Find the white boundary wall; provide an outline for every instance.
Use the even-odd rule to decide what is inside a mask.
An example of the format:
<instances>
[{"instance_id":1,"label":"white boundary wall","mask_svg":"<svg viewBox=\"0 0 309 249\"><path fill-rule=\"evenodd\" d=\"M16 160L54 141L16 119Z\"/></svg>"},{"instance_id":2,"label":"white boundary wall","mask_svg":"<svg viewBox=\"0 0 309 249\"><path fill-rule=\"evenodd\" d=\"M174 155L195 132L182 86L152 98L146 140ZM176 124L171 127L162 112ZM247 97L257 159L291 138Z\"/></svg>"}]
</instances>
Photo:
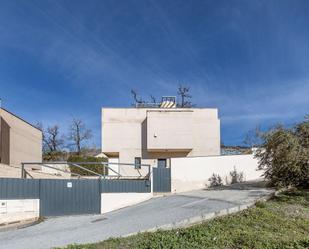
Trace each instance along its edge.
<instances>
[{"instance_id":1,"label":"white boundary wall","mask_svg":"<svg viewBox=\"0 0 309 249\"><path fill-rule=\"evenodd\" d=\"M110 169L108 173L109 175L110 176L117 176L119 172L119 165L115 164L111 164L107 166L110 168L113 169L111 170ZM119 163L119 158L108 158L108 162L111 163ZM113 170L115 171L115 172L114 172L112 171ZM115 173L116 171L117 173L116 173Z\"/></svg>"},{"instance_id":2,"label":"white boundary wall","mask_svg":"<svg viewBox=\"0 0 309 249\"><path fill-rule=\"evenodd\" d=\"M225 184L227 183L225 181L228 176L229 179L229 172L233 170L235 165L237 172L244 172L244 177L246 181L252 180L261 179L262 171L257 171L258 165L258 159L254 158L252 154L248 155L229 155L219 156L197 157L175 158L171 158L171 191L174 193L188 191L198 189L202 189L210 185L208 180L212 175L213 173L218 174L221 176Z\"/></svg>"},{"instance_id":3,"label":"white boundary wall","mask_svg":"<svg viewBox=\"0 0 309 249\"><path fill-rule=\"evenodd\" d=\"M0 224L5 223L9 223L26 220L39 218L39 199L22 199L18 200L0 200Z\"/></svg>"},{"instance_id":4,"label":"white boundary wall","mask_svg":"<svg viewBox=\"0 0 309 249\"><path fill-rule=\"evenodd\" d=\"M150 179L151 181L151 191L148 193L129 193L125 192L123 193L101 193L101 214L109 212L129 206L131 206L150 199L153 197L153 178L152 167L151 169Z\"/></svg>"},{"instance_id":5,"label":"white boundary wall","mask_svg":"<svg viewBox=\"0 0 309 249\"><path fill-rule=\"evenodd\" d=\"M152 198L152 194L151 192L149 193L102 193L101 196L101 213L106 213L112 211L129 206L148 200Z\"/></svg>"}]
</instances>

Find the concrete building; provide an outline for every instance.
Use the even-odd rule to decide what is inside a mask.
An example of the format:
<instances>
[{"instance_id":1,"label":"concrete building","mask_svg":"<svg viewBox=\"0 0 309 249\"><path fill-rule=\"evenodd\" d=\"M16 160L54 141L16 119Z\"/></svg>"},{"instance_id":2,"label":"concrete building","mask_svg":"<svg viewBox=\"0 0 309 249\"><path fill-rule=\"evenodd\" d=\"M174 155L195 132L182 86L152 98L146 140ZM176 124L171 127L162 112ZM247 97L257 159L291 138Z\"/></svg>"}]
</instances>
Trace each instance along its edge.
<instances>
[{"instance_id":1,"label":"concrete building","mask_svg":"<svg viewBox=\"0 0 309 249\"><path fill-rule=\"evenodd\" d=\"M164 101L157 106L152 107L144 106L133 108L102 108L102 152L109 157L112 162L143 164L149 164L155 167L169 167L170 163L170 158L181 157L192 157L199 156L220 155L220 122L217 109L203 108L176 108L175 105L164 105Z\"/></svg>"},{"instance_id":2,"label":"concrete building","mask_svg":"<svg viewBox=\"0 0 309 249\"><path fill-rule=\"evenodd\" d=\"M20 166L21 162L42 162L42 132L38 129L24 120L8 111L0 107L0 163L9 165L14 166Z\"/></svg>"}]
</instances>

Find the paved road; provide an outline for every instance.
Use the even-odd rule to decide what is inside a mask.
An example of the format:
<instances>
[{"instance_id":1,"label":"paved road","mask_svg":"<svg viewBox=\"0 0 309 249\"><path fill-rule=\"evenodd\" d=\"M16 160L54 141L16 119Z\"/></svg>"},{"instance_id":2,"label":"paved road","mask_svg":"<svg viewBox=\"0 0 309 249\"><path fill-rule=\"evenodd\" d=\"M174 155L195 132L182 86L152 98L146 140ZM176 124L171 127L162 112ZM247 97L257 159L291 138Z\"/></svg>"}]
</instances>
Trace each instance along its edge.
<instances>
[{"instance_id":1,"label":"paved road","mask_svg":"<svg viewBox=\"0 0 309 249\"><path fill-rule=\"evenodd\" d=\"M232 208L236 209L242 206L252 203L258 198L269 195L272 191L268 189L251 187L242 187L242 188L215 190L203 190L168 196L155 198L137 205L129 207L103 215L89 215L51 218L39 224L25 228L14 230L0 232L0 249L43 249L75 243L84 243L97 242L112 237L123 236L141 231L150 230L159 227L163 227L167 228L173 225L184 225L193 221L197 221L201 217L209 217L216 212L223 211Z\"/></svg>"}]
</instances>

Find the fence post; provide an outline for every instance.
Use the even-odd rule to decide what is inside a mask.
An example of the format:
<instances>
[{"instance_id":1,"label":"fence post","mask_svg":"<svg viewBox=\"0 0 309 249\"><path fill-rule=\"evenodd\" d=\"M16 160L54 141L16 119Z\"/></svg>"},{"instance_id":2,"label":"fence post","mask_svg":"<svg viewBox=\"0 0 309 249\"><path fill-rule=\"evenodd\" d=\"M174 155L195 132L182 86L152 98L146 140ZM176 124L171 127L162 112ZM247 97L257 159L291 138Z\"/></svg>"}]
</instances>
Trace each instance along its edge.
<instances>
[{"instance_id":1,"label":"fence post","mask_svg":"<svg viewBox=\"0 0 309 249\"><path fill-rule=\"evenodd\" d=\"M41 193L41 183L42 179L39 179L39 217L42 217L42 208Z\"/></svg>"},{"instance_id":2,"label":"fence post","mask_svg":"<svg viewBox=\"0 0 309 249\"><path fill-rule=\"evenodd\" d=\"M21 178L24 179L25 178L24 167L24 163L21 163L22 167L21 168Z\"/></svg>"}]
</instances>

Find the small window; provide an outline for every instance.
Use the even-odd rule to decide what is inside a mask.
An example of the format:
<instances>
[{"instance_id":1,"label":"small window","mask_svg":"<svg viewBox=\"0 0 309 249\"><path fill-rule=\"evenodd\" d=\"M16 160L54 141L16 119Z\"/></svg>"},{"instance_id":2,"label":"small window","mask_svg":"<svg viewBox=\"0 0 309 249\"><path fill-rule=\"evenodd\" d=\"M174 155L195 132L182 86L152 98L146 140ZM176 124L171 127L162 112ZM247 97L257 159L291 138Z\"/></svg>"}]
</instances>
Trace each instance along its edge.
<instances>
[{"instance_id":1,"label":"small window","mask_svg":"<svg viewBox=\"0 0 309 249\"><path fill-rule=\"evenodd\" d=\"M141 157L135 157L135 169L141 169Z\"/></svg>"},{"instance_id":2,"label":"small window","mask_svg":"<svg viewBox=\"0 0 309 249\"><path fill-rule=\"evenodd\" d=\"M167 167L167 163L166 159L158 159L157 163L158 161L157 167L160 168L166 168Z\"/></svg>"}]
</instances>

